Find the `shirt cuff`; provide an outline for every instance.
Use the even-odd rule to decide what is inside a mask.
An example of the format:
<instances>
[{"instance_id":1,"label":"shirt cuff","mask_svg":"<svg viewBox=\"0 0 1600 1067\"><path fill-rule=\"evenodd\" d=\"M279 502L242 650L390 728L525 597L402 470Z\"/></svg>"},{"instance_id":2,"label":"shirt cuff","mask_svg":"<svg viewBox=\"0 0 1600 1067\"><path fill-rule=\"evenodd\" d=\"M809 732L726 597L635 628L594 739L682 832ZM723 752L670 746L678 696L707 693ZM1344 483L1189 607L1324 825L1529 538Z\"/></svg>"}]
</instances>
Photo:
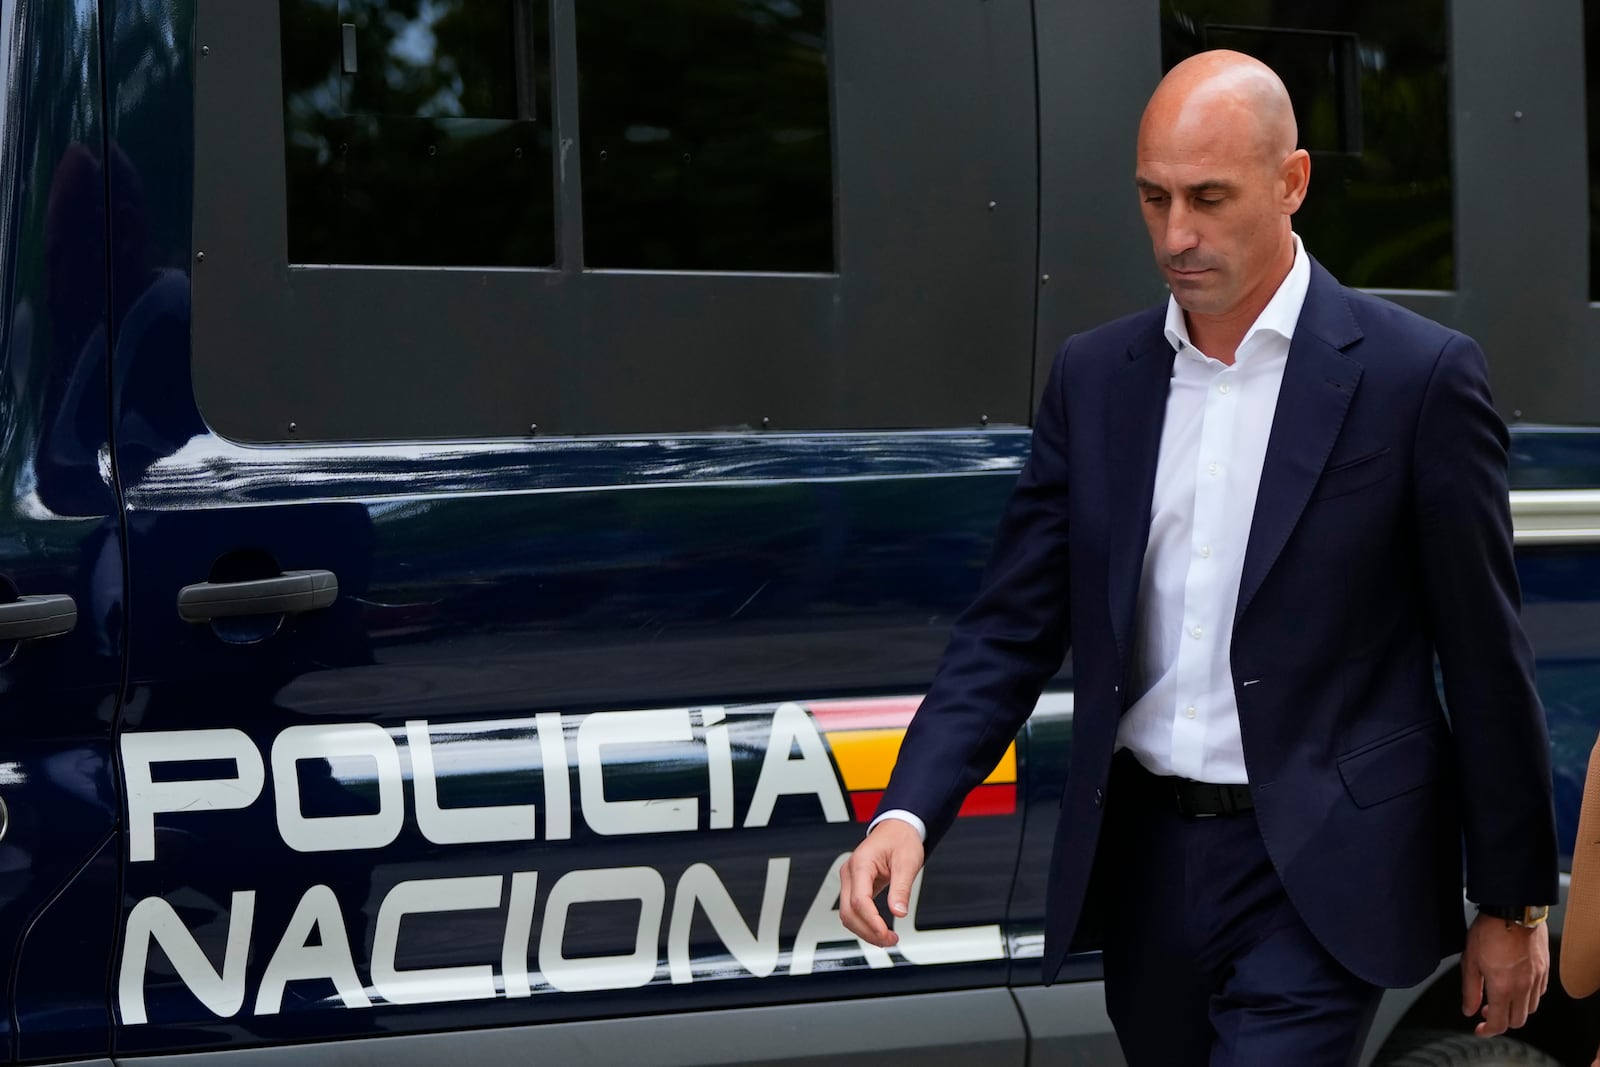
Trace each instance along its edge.
<instances>
[{"instance_id":1,"label":"shirt cuff","mask_svg":"<svg viewBox=\"0 0 1600 1067\"><path fill-rule=\"evenodd\" d=\"M905 822L914 828L918 835L920 841L925 843L927 834L924 822L916 815L904 809L890 809L876 816L869 825L868 829L869 833L880 823L887 819L895 819Z\"/></svg>"}]
</instances>

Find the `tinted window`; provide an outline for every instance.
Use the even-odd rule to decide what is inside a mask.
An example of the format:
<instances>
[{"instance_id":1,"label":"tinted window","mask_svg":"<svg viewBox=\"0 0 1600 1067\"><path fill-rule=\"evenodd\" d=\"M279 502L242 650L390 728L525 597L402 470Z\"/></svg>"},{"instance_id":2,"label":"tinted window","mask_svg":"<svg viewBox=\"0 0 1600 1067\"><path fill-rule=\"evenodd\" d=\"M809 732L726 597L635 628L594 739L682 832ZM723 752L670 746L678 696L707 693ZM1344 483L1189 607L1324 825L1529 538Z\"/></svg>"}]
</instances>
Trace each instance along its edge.
<instances>
[{"instance_id":1,"label":"tinted window","mask_svg":"<svg viewBox=\"0 0 1600 1067\"><path fill-rule=\"evenodd\" d=\"M554 201L548 109L540 109L549 96L547 0L281 0L290 261L309 263L522 266L550 265L554 258Z\"/></svg>"},{"instance_id":2,"label":"tinted window","mask_svg":"<svg viewBox=\"0 0 1600 1067\"><path fill-rule=\"evenodd\" d=\"M1454 283L1449 82L1444 0L1349 0L1311 4L1294 0L1165 0L1163 7L1163 69L1207 48L1225 47L1255 55L1280 73L1293 98L1303 146L1313 153L1311 192L1294 223L1310 251L1346 284L1375 288L1450 289Z\"/></svg>"},{"instance_id":3,"label":"tinted window","mask_svg":"<svg viewBox=\"0 0 1600 1067\"><path fill-rule=\"evenodd\" d=\"M586 266L601 268L828 272L834 270L832 161L823 0L581 0L576 4Z\"/></svg>"}]
</instances>

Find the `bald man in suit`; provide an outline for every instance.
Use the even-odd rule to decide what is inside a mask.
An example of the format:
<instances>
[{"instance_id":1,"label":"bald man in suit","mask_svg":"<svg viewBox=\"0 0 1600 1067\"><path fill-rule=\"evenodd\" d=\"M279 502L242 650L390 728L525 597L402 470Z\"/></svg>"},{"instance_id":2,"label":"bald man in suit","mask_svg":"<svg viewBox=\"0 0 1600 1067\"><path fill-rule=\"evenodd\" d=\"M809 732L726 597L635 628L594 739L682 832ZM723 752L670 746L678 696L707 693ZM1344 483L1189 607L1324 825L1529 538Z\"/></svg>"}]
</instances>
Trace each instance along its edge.
<instances>
[{"instance_id":1,"label":"bald man in suit","mask_svg":"<svg viewBox=\"0 0 1600 1067\"><path fill-rule=\"evenodd\" d=\"M1507 434L1490 401L1484 355L1472 340L1387 302L1343 287L1309 256L1290 224L1311 182L1286 90L1267 66L1221 50L1179 63L1156 88L1139 129L1135 182L1158 264L1172 292L1167 303L1073 337L1061 350L1040 399L1030 455L1004 513L980 594L958 622L937 676L907 735L877 819L843 871L840 915L855 934L884 947L896 942L872 899L886 888L890 913L904 915L912 880L970 790L996 762L1071 647L1076 701L1071 762L1051 867L1043 977L1052 981L1069 950L1102 948L1107 1009L1132 1067L1353 1063L1383 987L1415 984L1449 954L1463 951L1463 1009L1487 1036L1525 1023L1550 974L1544 907L1557 900L1557 857L1546 730L1520 614L1506 482ZM1468 895L1480 911L1468 930L1461 920L1462 857ZM1442 670L1448 718L1435 690L1435 661Z\"/></svg>"}]
</instances>

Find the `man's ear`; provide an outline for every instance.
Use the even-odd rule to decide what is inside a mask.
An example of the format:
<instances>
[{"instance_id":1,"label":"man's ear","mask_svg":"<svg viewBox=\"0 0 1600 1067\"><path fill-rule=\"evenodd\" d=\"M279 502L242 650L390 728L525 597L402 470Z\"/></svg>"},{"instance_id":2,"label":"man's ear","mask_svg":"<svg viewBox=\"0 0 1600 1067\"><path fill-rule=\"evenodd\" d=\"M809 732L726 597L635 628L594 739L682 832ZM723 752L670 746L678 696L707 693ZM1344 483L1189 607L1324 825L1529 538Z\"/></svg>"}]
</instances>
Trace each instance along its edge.
<instances>
[{"instance_id":1,"label":"man's ear","mask_svg":"<svg viewBox=\"0 0 1600 1067\"><path fill-rule=\"evenodd\" d=\"M1280 178L1284 213L1291 215L1295 213L1304 201L1309 188L1311 164L1309 154L1305 149L1297 149L1286 157L1280 169Z\"/></svg>"}]
</instances>

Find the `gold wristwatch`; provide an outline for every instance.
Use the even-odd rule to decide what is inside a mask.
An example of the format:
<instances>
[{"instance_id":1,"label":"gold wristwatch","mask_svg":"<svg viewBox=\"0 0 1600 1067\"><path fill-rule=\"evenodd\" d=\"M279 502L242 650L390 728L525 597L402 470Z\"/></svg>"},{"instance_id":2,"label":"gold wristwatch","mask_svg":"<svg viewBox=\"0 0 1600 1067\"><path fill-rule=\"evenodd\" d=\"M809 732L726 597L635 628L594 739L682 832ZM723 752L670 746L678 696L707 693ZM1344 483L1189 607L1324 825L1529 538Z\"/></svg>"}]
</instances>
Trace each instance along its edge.
<instances>
[{"instance_id":1,"label":"gold wristwatch","mask_svg":"<svg viewBox=\"0 0 1600 1067\"><path fill-rule=\"evenodd\" d=\"M1548 919L1550 907L1547 905L1512 907L1478 904L1477 909L1480 914L1505 920L1508 925L1515 925L1527 928L1533 928L1545 923Z\"/></svg>"}]
</instances>

